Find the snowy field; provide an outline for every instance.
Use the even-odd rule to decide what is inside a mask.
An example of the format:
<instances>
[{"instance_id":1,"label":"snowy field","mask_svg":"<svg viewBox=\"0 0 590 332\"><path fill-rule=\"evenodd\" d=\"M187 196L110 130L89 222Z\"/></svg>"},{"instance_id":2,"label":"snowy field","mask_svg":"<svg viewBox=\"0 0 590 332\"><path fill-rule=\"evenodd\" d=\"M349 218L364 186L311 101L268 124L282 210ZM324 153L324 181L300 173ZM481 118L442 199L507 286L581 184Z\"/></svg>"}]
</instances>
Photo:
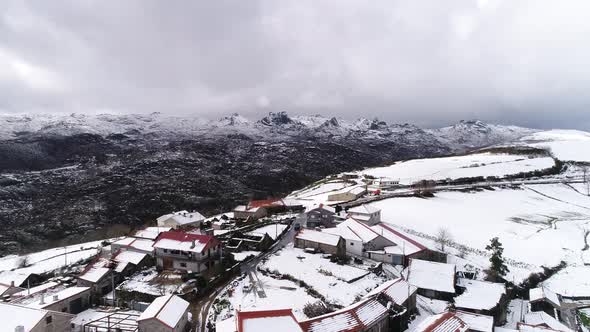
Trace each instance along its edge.
<instances>
[{"instance_id":1,"label":"snowy field","mask_svg":"<svg viewBox=\"0 0 590 332\"><path fill-rule=\"evenodd\" d=\"M382 209L382 219L386 222L432 236L442 227L448 229L456 242L478 250L484 250L492 237L498 236L505 247L505 256L517 262L523 262L538 267L542 265L555 266L562 260L575 264L582 264L585 230L590 230L590 197L585 196L565 185L530 185L521 190L505 189L472 193L452 192L438 192L434 198L392 198L371 204Z\"/></svg>"},{"instance_id":2,"label":"snowy field","mask_svg":"<svg viewBox=\"0 0 590 332\"><path fill-rule=\"evenodd\" d=\"M67 266L96 256L101 245L102 240L63 247L60 247L20 256L14 255L7 256L0 258L0 271L12 271L21 274L40 274L55 271Z\"/></svg>"},{"instance_id":3,"label":"snowy field","mask_svg":"<svg viewBox=\"0 0 590 332\"><path fill-rule=\"evenodd\" d=\"M217 309L219 313L214 319L218 322L229 318L233 316L237 308L247 311L252 310L264 310L292 308L294 314L300 321L308 318L303 312L303 307L308 303L313 303L319 300L306 293L304 288L299 287L296 283L288 280L279 280L257 273L258 279L257 285L261 286L264 290L264 297L259 296L258 292L250 291L244 291L244 285L251 284L248 277L235 281L218 297L224 304L212 309L213 310ZM231 297L229 294L228 289L231 289Z\"/></svg>"},{"instance_id":4,"label":"snowy field","mask_svg":"<svg viewBox=\"0 0 590 332\"><path fill-rule=\"evenodd\" d=\"M137 292L157 296L172 294L182 289L183 285L180 275L174 274L168 274L170 275L163 274L159 275L155 268L151 268L137 273L119 285L116 289L119 291Z\"/></svg>"},{"instance_id":5,"label":"snowy field","mask_svg":"<svg viewBox=\"0 0 590 332\"><path fill-rule=\"evenodd\" d=\"M520 143L523 144L539 148L548 148L558 159L566 161L571 161L590 162L590 133L582 131L572 130L550 130L536 133L525 137L520 140Z\"/></svg>"},{"instance_id":6,"label":"snowy field","mask_svg":"<svg viewBox=\"0 0 590 332\"><path fill-rule=\"evenodd\" d=\"M301 280L312 287L326 298L330 302L341 305L348 305L354 303L356 297L364 295L384 281L383 279L362 269L347 265L339 265L331 262L319 254L309 254L300 249L294 248L291 244L270 257L261 267L272 272L276 271L282 274L288 274L298 280ZM361 277L361 279L350 283L348 281Z\"/></svg>"},{"instance_id":7,"label":"snowy field","mask_svg":"<svg viewBox=\"0 0 590 332\"><path fill-rule=\"evenodd\" d=\"M390 166L363 170L360 174L367 174L378 178L383 177L391 178L400 181L400 184L411 184L421 180L436 180L455 179L464 177L489 176L495 176L499 177L507 175L544 169L552 167L554 163L553 159L548 157L539 157L531 158L521 155L483 153L470 155L438 158L418 159L396 163Z\"/></svg>"},{"instance_id":8,"label":"snowy field","mask_svg":"<svg viewBox=\"0 0 590 332\"><path fill-rule=\"evenodd\" d=\"M319 202L328 202L328 197L334 194L347 192L358 186L358 182L347 182L335 180L312 185L300 190L294 192L289 195L288 198L299 200L306 207L311 207ZM336 203L335 201L330 203Z\"/></svg>"}]
</instances>

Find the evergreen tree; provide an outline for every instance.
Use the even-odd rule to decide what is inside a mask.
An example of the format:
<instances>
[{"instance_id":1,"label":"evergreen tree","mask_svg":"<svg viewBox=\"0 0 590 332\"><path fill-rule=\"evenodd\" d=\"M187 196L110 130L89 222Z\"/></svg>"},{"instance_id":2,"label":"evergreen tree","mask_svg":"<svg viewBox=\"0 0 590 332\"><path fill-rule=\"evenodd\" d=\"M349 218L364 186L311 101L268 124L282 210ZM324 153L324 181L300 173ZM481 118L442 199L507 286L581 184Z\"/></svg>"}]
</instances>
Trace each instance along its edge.
<instances>
[{"instance_id":1,"label":"evergreen tree","mask_svg":"<svg viewBox=\"0 0 590 332\"><path fill-rule=\"evenodd\" d=\"M509 270L505 263L503 256L503 251L504 249L498 237L496 237L491 239L490 244L486 246L486 251L491 251L491 255L490 260L491 266L488 275L493 281L497 281L505 276L509 271Z\"/></svg>"}]
</instances>

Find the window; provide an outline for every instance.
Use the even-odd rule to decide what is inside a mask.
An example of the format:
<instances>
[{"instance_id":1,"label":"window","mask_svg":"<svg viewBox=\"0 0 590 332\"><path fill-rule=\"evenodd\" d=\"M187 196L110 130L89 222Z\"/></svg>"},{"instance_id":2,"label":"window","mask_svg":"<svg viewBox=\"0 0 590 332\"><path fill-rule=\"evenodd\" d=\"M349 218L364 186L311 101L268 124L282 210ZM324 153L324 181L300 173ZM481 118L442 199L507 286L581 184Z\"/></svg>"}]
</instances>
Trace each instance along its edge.
<instances>
[{"instance_id":1,"label":"window","mask_svg":"<svg viewBox=\"0 0 590 332\"><path fill-rule=\"evenodd\" d=\"M187 264L183 262L181 264L180 262L180 267L186 268L187 266Z\"/></svg>"},{"instance_id":2,"label":"window","mask_svg":"<svg viewBox=\"0 0 590 332\"><path fill-rule=\"evenodd\" d=\"M163 249L164 254L165 253L168 253L168 249Z\"/></svg>"},{"instance_id":3,"label":"window","mask_svg":"<svg viewBox=\"0 0 590 332\"><path fill-rule=\"evenodd\" d=\"M352 242L349 243L351 244L349 245L354 246L354 243Z\"/></svg>"},{"instance_id":4,"label":"window","mask_svg":"<svg viewBox=\"0 0 590 332\"><path fill-rule=\"evenodd\" d=\"M47 325L51 324L52 322L52 316L47 316L45 319Z\"/></svg>"}]
</instances>

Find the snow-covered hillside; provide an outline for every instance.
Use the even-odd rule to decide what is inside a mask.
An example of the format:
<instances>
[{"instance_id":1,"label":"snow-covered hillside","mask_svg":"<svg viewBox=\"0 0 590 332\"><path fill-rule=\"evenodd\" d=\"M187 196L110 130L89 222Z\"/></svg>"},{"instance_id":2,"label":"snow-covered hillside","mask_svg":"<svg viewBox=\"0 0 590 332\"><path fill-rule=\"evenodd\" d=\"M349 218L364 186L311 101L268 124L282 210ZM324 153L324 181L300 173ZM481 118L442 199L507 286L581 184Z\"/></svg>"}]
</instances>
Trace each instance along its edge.
<instances>
[{"instance_id":1,"label":"snow-covered hillside","mask_svg":"<svg viewBox=\"0 0 590 332\"><path fill-rule=\"evenodd\" d=\"M524 137L519 140L519 143L522 144L539 148L548 149L556 157L561 160L569 161L590 162L590 133L582 131L572 130L550 130L548 131L538 132Z\"/></svg>"},{"instance_id":2,"label":"snow-covered hillside","mask_svg":"<svg viewBox=\"0 0 590 332\"><path fill-rule=\"evenodd\" d=\"M388 167L374 168L364 170L359 174L367 174L378 178L383 177L391 178L400 181L400 184L411 184L420 180L440 180L482 176L484 177L493 176L499 177L524 172L547 169L554 165L554 160L550 157L509 154L480 153L460 156L437 158L419 159L402 162L398 162Z\"/></svg>"}]
</instances>

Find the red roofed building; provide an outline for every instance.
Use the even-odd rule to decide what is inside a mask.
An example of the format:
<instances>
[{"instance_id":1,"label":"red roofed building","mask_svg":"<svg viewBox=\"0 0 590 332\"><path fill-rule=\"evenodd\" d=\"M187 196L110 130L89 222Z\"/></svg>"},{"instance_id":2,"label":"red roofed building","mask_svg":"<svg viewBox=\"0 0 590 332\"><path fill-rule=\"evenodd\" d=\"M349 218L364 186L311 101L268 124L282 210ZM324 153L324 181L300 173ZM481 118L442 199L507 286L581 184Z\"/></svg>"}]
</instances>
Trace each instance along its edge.
<instances>
[{"instance_id":1,"label":"red roofed building","mask_svg":"<svg viewBox=\"0 0 590 332\"><path fill-rule=\"evenodd\" d=\"M215 237L207 235L195 234L178 231L168 231L160 234L157 238L153 246L155 250L156 262L158 268L164 270L179 270L196 273L203 273L215 265L221 258L222 251L221 244Z\"/></svg>"},{"instance_id":2,"label":"red roofed building","mask_svg":"<svg viewBox=\"0 0 590 332\"><path fill-rule=\"evenodd\" d=\"M236 326L236 331L241 332L303 332L303 331L293 314L291 309L283 309L279 310L249 311L237 311Z\"/></svg>"},{"instance_id":3,"label":"red roofed building","mask_svg":"<svg viewBox=\"0 0 590 332\"><path fill-rule=\"evenodd\" d=\"M415 332L464 332L468 330L469 326L460 318L453 312L446 312L436 315L430 316L425 319L417 326L411 331Z\"/></svg>"}]
</instances>

